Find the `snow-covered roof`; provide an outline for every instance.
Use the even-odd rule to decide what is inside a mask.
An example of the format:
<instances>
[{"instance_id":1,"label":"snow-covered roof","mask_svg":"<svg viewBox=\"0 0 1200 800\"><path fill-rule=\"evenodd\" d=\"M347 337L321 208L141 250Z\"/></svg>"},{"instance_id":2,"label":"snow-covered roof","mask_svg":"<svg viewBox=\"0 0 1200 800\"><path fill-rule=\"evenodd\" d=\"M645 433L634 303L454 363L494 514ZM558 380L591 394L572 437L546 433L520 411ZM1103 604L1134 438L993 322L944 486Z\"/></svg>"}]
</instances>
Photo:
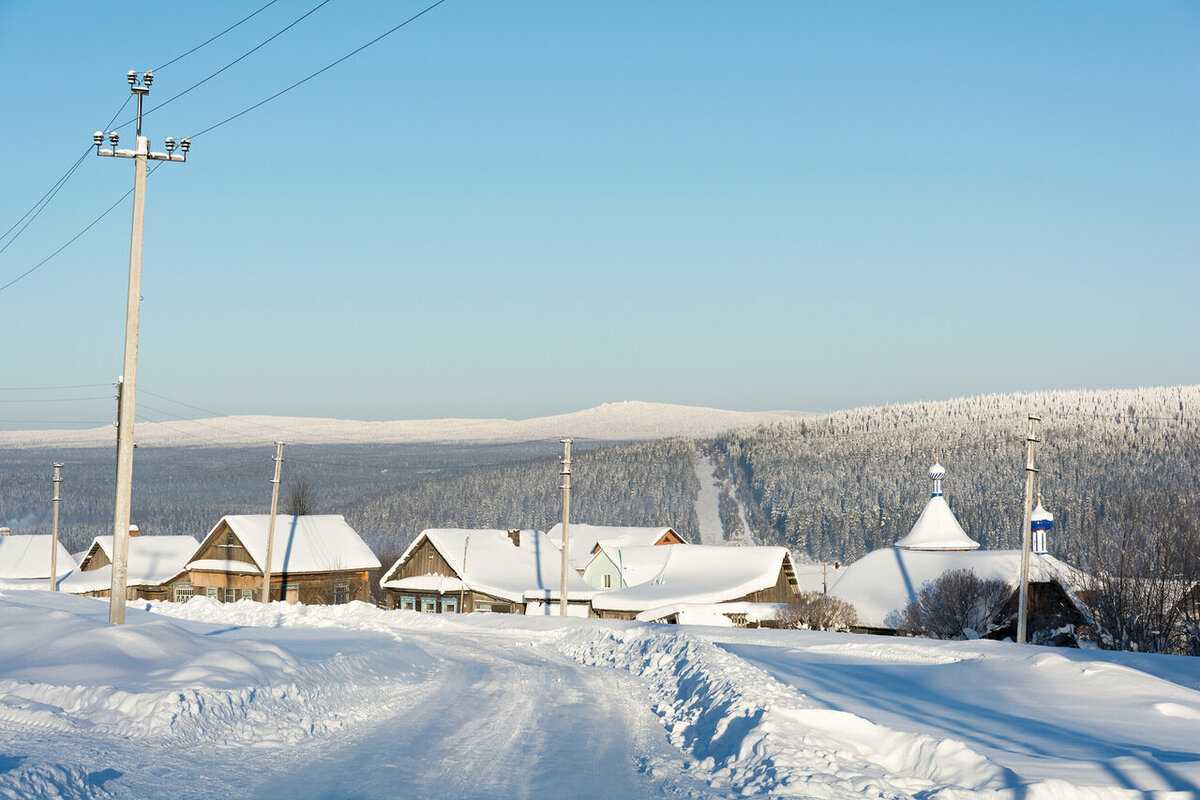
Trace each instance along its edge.
<instances>
[{"instance_id":1,"label":"snow-covered roof","mask_svg":"<svg viewBox=\"0 0 1200 800\"><path fill-rule=\"evenodd\" d=\"M460 579L441 575L423 575L404 578L381 581L381 588L400 590L446 593L461 591L466 587Z\"/></svg>"},{"instance_id":2,"label":"snow-covered roof","mask_svg":"<svg viewBox=\"0 0 1200 800\"><path fill-rule=\"evenodd\" d=\"M958 569L969 569L982 579L1001 578L1015 587L1019 581L1020 567L1020 550L942 551L925 551L896 548L880 548L840 570L840 578L829 588L829 594L849 602L856 608L859 625L870 627L887 627L885 621L890 612L903 610L925 583L936 579L946 572ZM1069 589L1079 586L1084 575L1073 567L1049 555L1032 554L1030 564L1030 580L1035 582L1058 581Z\"/></svg>"},{"instance_id":3,"label":"snow-covered roof","mask_svg":"<svg viewBox=\"0 0 1200 800\"><path fill-rule=\"evenodd\" d=\"M127 586L152 586L161 584L178 574L195 551L198 543L195 538L184 535L153 536L140 535L129 538ZM78 593L111 589L111 565L106 565L95 569L74 572L61 586L63 591ZM103 552L111 564L113 556L113 535L95 537L87 555Z\"/></svg>"},{"instance_id":4,"label":"snow-covered roof","mask_svg":"<svg viewBox=\"0 0 1200 800\"><path fill-rule=\"evenodd\" d=\"M979 548L979 543L971 539L962 528L945 499L943 495L933 495L928 501L920 516L907 535L895 543L895 547L909 550L946 551L974 550Z\"/></svg>"},{"instance_id":5,"label":"snow-covered roof","mask_svg":"<svg viewBox=\"0 0 1200 800\"><path fill-rule=\"evenodd\" d=\"M49 579L50 571L50 559L52 536L48 534L0 534L0 579ZM60 541L57 548L57 572L61 576L76 569L76 562Z\"/></svg>"},{"instance_id":6,"label":"snow-covered roof","mask_svg":"<svg viewBox=\"0 0 1200 800\"><path fill-rule=\"evenodd\" d=\"M676 533L671 527L640 527L596 525L581 523L570 523L569 540L572 562L577 569L583 569L590 560L598 545L613 547L646 546L654 545L669 533ZM546 534L550 541L561 551L562 525L558 522Z\"/></svg>"},{"instance_id":7,"label":"snow-covered roof","mask_svg":"<svg viewBox=\"0 0 1200 800\"><path fill-rule=\"evenodd\" d=\"M341 515L282 515L277 518L270 569L270 573L304 573L376 569L381 565L374 553ZM227 515L218 522L195 552L199 554L226 522L260 570L265 562L270 514L256 515Z\"/></svg>"},{"instance_id":8,"label":"snow-covered roof","mask_svg":"<svg viewBox=\"0 0 1200 800\"><path fill-rule=\"evenodd\" d=\"M932 493L920 515L908 534L895 543L896 547L912 550L941 551L973 550L979 548L979 544L970 538L962 528L943 496L941 481L945 478L946 470L940 463L935 463L930 469L928 475L933 482Z\"/></svg>"},{"instance_id":9,"label":"snow-covered roof","mask_svg":"<svg viewBox=\"0 0 1200 800\"><path fill-rule=\"evenodd\" d=\"M429 541L469 590L473 590L519 603L524 601L527 592L542 593L559 589L560 577L561 550L553 545L545 533L535 530L518 531L518 543L514 545L508 531L496 529L429 529L422 532L381 579L381 587L395 580L393 576L422 542ZM575 596L577 592L588 596L595 591L572 571L568 576L568 595Z\"/></svg>"},{"instance_id":10,"label":"snow-covered roof","mask_svg":"<svg viewBox=\"0 0 1200 800\"><path fill-rule=\"evenodd\" d=\"M597 594L591 603L595 609L621 611L642 611L675 604L710 604L735 600L753 592L773 587L776 583L781 569L786 566L791 575L790 556L786 548L761 546L743 547L707 545L667 545L657 548L668 551L661 570L650 580L639 585Z\"/></svg>"},{"instance_id":11,"label":"snow-covered roof","mask_svg":"<svg viewBox=\"0 0 1200 800\"><path fill-rule=\"evenodd\" d=\"M620 573L626 587L649 582L660 573L670 554L669 546L633 546L617 547L602 541L592 558L607 557Z\"/></svg>"},{"instance_id":12,"label":"snow-covered roof","mask_svg":"<svg viewBox=\"0 0 1200 800\"><path fill-rule=\"evenodd\" d=\"M734 624L730 615L744 615L750 621L774 620L785 604L777 603L755 603L743 601L713 604L676 604L647 610L638 614L635 619L642 622L654 622L673 616L679 624L730 627Z\"/></svg>"}]
</instances>

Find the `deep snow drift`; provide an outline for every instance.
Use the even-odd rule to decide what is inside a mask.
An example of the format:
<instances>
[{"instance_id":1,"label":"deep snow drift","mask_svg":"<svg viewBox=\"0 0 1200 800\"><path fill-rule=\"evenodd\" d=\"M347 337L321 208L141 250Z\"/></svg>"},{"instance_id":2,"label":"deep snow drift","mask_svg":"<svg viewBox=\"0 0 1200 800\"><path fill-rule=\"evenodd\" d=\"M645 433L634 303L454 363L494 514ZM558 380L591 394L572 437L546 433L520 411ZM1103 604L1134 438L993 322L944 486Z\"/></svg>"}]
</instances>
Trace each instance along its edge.
<instances>
[{"instance_id":1,"label":"deep snow drift","mask_svg":"<svg viewBox=\"0 0 1200 800\"><path fill-rule=\"evenodd\" d=\"M108 627L105 602L39 591L0 594L0 797L542 797L551 793L571 797L1118 797L1159 789L1190 797L1200 785L1200 659L1057 650L989 642L947 642L799 632L727 630L502 615L438 616L380 610L360 603L334 607L215 603L199 597L184 605L138 603L124 628Z\"/></svg>"}]
</instances>

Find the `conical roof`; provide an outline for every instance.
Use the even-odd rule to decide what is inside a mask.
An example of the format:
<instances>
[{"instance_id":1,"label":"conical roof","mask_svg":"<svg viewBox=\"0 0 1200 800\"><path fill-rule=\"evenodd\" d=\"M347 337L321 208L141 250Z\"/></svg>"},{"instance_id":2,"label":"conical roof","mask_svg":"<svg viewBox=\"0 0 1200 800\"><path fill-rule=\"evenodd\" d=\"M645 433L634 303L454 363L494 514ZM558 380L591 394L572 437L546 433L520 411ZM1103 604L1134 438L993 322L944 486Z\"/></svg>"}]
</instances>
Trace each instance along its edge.
<instances>
[{"instance_id":1,"label":"conical roof","mask_svg":"<svg viewBox=\"0 0 1200 800\"><path fill-rule=\"evenodd\" d=\"M966 534L942 494L940 483L946 471L939 464L935 464L929 474L934 483L933 493L919 517L907 535L895 543L895 547L910 550L935 551L961 551L978 549L980 545Z\"/></svg>"}]
</instances>

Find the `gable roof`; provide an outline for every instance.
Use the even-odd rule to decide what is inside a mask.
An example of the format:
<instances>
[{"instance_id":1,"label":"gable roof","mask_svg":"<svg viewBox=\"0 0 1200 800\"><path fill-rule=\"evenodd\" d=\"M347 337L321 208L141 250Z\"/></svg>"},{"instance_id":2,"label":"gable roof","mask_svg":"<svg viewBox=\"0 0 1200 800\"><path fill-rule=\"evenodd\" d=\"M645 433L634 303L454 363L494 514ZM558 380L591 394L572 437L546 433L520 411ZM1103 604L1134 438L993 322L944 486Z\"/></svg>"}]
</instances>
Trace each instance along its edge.
<instances>
[{"instance_id":1,"label":"gable roof","mask_svg":"<svg viewBox=\"0 0 1200 800\"><path fill-rule=\"evenodd\" d=\"M140 535L129 538L127 586L153 586L162 584L179 573L194 553L198 544L195 538L184 535ZM113 556L113 535L97 536L79 563L101 551L111 563L95 569L78 570L62 583L61 589L68 592L81 593L111 589L111 564Z\"/></svg>"},{"instance_id":2,"label":"gable roof","mask_svg":"<svg viewBox=\"0 0 1200 800\"><path fill-rule=\"evenodd\" d=\"M277 518L270 569L271 574L369 570L381 567L377 557L342 515L281 515ZM190 567L225 523L244 547L261 574L265 562L270 514L255 515L227 515L222 517L191 556Z\"/></svg>"},{"instance_id":3,"label":"gable roof","mask_svg":"<svg viewBox=\"0 0 1200 800\"><path fill-rule=\"evenodd\" d=\"M943 551L975 550L979 548L979 543L971 539L962 528L942 494L935 494L930 498L908 534L895 543L895 547L910 550Z\"/></svg>"},{"instance_id":4,"label":"gable roof","mask_svg":"<svg viewBox=\"0 0 1200 800\"><path fill-rule=\"evenodd\" d=\"M16 580L21 579L50 579L50 557L52 538L51 534L0 534L0 579ZM60 577L76 569L76 562L60 541L57 548L57 570Z\"/></svg>"},{"instance_id":5,"label":"gable roof","mask_svg":"<svg viewBox=\"0 0 1200 800\"><path fill-rule=\"evenodd\" d=\"M859 625L870 627L887 627L886 618L891 612L902 610L914 597L924 584L951 570L969 569L982 579L1001 578L1016 587L1020 572L1020 550L970 551L924 551L881 547L841 570L838 579L829 589L829 594L851 603L856 609ZM1031 554L1029 579L1033 582L1059 581L1069 590L1079 586L1084 573L1050 555Z\"/></svg>"},{"instance_id":6,"label":"gable roof","mask_svg":"<svg viewBox=\"0 0 1200 800\"><path fill-rule=\"evenodd\" d=\"M427 541L432 545L461 580L464 587L514 602L523 602L526 594L547 593L558 590L560 583L561 550L553 546L545 533L535 530L523 530L518 533L518 544L514 545L507 530L491 529L426 529L416 538L382 578L379 585L384 588L415 588L401 586L393 576L423 542ZM572 596L579 594L589 597L595 592L572 571L568 575L568 593Z\"/></svg>"},{"instance_id":7,"label":"gable roof","mask_svg":"<svg viewBox=\"0 0 1200 800\"><path fill-rule=\"evenodd\" d=\"M602 544L612 547L653 546L669 533L679 536L672 527L642 527L594 525L582 523L571 523L569 531L571 554L571 560L577 569L583 569L590 560L598 545ZM562 523L557 523L546 534L553 545L561 551L562 533Z\"/></svg>"},{"instance_id":8,"label":"gable roof","mask_svg":"<svg viewBox=\"0 0 1200 800\"><path fill-rule=\"evenodd\" d=\"M790 555L784 547L751 546L743 547L711 545L668 545L655 548L668 551L662 567L653 578L638 585L598 594L592 600L593 607L600 610L639 611L675 604L710 604L735 600L751 593L775 586L781 570L786 570L793 591L795 587Z\"/></svg>"}]
</instances>

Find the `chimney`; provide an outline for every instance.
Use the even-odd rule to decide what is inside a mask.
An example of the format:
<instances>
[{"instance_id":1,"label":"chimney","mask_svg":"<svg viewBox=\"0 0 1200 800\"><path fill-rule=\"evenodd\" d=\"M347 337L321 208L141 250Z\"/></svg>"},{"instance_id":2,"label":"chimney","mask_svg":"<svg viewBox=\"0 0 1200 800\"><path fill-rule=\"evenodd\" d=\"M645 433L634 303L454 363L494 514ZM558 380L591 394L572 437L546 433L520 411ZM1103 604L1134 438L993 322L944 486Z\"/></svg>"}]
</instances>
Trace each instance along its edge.
<instances>
[{"instance_id":1,"label":"chimney","mask_svg":"<svg viewBox=\"0 0 1200 800\"><path fill-rule=\"evenodd\" d=\"M513 546L520 547L520 529L510 529L508 532L508 537L513 545Z\"/></svg>"},{"instance_id":2,"label":"chimney","mask_svg":"<svg viewBox=\"0 0 1200 800\"><path fill-rule=\"evenodd\" d=\"M8 535L11 534L11 528L7 527L0 527L0 536Z\"/></svg>"},{"instance_id":3,"label":"chimney","mask_svg":"<svg viewBox=\"0 0 1200 800\"><path fill-rule=\"evenodd\" d=\"M140 535L140 530L138 524L130 524L129 529L129 537L132 538Z\"/></svg>"}]
</instances>

